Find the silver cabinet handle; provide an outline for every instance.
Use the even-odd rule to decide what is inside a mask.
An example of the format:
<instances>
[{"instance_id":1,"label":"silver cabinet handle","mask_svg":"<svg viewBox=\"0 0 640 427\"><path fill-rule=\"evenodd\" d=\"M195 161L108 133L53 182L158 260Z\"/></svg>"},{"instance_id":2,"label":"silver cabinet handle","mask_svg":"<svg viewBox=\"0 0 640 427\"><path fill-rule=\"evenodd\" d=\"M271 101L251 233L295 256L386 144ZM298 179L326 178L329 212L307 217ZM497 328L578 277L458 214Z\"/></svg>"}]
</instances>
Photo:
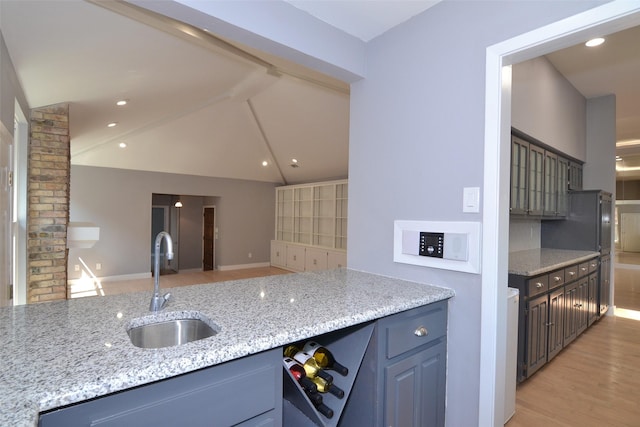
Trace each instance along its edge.
<instances>
[{"instance_id":1,"label":"silver cabinet handle","mask_svg":"<svg viewBox=\"0 0 640 427\"><path fill-rule=\"evenodd\" d=\"M414 331L414 335L418 336L419 337L426 336L428 333L427 327L421 326Z\"/></svg>"},{"instance_id":2,"label":"silver cabinet handle","mask_svg":"<svg viewBox=\"0 0 640 427\"><path fill-rule=\"evenodd\" d=\"M536 288L540 289L541 288L543 287L543 284L539 282L536 283Z\"/></svg>"},{"instance_id":3,"label":"silver cabinet handle","mask_svg":"<svg viewBox=\"0 0 640 427\"><path fill-rule=\"evenodd\" d=\"M570 271L569 274L570 276L574 276L576 273L572 271Z\"/></svg>"},{"instance_id":4,"label":"silver cabinet handle","mask_svg":"<svg viewBox=\"0 0 640 427\"><path fill-rule=\"evenodd\" d=\"M562 279L558 276L555 276L554 279L557 283L558 282Z\"/></svg>"}]
</instances>

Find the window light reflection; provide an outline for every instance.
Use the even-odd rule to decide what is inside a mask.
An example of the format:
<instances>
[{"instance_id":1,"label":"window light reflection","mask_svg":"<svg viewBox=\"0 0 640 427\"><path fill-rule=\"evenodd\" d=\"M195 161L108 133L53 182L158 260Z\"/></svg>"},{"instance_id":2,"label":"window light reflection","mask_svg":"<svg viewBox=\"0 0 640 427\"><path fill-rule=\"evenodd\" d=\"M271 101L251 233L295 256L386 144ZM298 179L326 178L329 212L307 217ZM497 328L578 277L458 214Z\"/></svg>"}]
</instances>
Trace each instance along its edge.
<instances>
[{"instance_id":1,"label":"window light reflection","mask_svg":"<svg viewBox=\"0 0 640 427\"><path fill-rule=\"evenodd\" d=\"M81 278L71 284L70 295L71 298L76 298L88 296L105 296L105 294L101 282L95 275L80 256L78 259L83 267L81 274Z\"/></svg>"},{"instance_id":2,"label":"window light reflection","mask_svg":"<svg viewBox=\"0 0 640 427\"><path fill-rule=\"evenodd\" d=\"M620 317L629 319L634 320L639 320L640 322L640 311L625 309L616 307L614 313L616 317Z\"/></svg>"}]
</instances>

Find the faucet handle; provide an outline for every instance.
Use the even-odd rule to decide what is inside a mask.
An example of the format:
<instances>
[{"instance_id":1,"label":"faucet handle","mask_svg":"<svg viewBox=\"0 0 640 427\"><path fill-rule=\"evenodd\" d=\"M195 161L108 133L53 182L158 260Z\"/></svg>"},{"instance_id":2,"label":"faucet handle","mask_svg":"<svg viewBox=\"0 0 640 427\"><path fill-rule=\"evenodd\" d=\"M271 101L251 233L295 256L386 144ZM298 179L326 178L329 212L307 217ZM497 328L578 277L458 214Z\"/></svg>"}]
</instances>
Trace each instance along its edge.
<instances>
[{"instance_id":1,"label":"faucet handle","mask_svg":"<svg viewBox=\"0 0 640 427\"><path fill-rule=\"evenodd\" d=\"M172 295L170 292L168 292L164 294L162 298L164 299L163 306L168 302Z\"/></svg>"}]
</instances>

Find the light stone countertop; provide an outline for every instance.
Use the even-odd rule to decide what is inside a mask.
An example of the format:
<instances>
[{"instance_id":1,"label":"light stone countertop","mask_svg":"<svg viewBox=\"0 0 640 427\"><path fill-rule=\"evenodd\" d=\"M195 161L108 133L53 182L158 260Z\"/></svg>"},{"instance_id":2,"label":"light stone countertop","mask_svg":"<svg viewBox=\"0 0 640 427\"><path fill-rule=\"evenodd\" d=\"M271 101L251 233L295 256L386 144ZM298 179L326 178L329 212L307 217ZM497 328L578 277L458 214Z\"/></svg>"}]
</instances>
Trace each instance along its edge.
<instances>
[{"instance_id":1,"label":"light stone countertop","mask_svg":"<svg viewBox=\"0 0 640 427\"><path fill-rule=\"evenodd\" d=\"M40 412L170 377L364 322L453 297L455 292L450 289L400 280L351 270L341 269L331 271L293 274L173 288L171 301L163 311L155 315L148 311L151 291L103 297L92 297L0 309L0 356L2 363L0 374L0 426L36 426ZM220 329L214 337L178 346L161 349L141 349L132 345L126 331L128 327L163 319L180 317L184 315L203 315Z\"/></svg>"},{"instance_id":2,"label":"light stone countertop","mask_svg":"<svg viewBox=\"0 0 640 427\"><path fill-rule=\"evenodd\" d=\"M535 249L512 252L509 255L509 273L524 276L534 276L573 264L583 262L601 254L595 251L553 249L541 248Z\"/></svg>"}]
</instances>

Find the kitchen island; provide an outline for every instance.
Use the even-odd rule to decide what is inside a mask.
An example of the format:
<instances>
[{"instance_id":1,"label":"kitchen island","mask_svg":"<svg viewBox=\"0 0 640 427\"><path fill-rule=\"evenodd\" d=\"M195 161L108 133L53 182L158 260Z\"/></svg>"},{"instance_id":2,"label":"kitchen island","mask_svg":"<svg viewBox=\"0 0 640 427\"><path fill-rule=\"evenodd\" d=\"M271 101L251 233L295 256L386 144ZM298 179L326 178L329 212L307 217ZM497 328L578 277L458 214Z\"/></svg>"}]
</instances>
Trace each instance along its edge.
<instances>
[{"instance_id":1,"label":"kitchen island","mask_svg":"<svg viewBox=\"0 0 640 427\"><path fill-rule=\"evenodd\" d=\"M320 272L294 274L190 286L171 289L172 297L167 307L156 315L148 311L151 291L104 297L93 297L0 309L1 356L3 363L0 385L2 404L0 411L0 425L23 426L37 426L39 414L45 411L81 402L221 364L308 338L335 331L448 299L455 295L450 289L400 280L344 269ZM214 337L178 346L159 349L141 349L131 344L126 329L140 324L179 317L197 317L211 323L218 332Z\"/></svg>"}]
</instances>

